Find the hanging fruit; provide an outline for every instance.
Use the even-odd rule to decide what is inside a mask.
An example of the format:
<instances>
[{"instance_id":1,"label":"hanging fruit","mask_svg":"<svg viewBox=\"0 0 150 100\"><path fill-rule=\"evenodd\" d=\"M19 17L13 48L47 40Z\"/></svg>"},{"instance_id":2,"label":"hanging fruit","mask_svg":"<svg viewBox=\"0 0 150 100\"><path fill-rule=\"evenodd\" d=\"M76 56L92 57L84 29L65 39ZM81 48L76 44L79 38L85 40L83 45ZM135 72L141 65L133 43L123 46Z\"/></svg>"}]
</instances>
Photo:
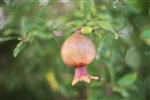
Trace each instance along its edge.
<instances>
[{"instance_id":1,"label":"hanging fruit","mask_svg":"<svg viewBox=\"0 0 150 100\"><path fill-rule=\"evenodd\" d=\"M94 45L91 40L89 40L86 36L82 35L82 32L80 28L79 30L68 38L63 44L61 50L61 56L64 62L67 66L75 68L75 72L73 81L72 82L72 86L73 86L79 82L77 81L84 81L88 83L90 83L91 78L92 79L96 80L100 79L96 76L89 75L86 69L86 65L90 64L95 58L96 54L95 46Z\"/></svg>"}]
</instances>

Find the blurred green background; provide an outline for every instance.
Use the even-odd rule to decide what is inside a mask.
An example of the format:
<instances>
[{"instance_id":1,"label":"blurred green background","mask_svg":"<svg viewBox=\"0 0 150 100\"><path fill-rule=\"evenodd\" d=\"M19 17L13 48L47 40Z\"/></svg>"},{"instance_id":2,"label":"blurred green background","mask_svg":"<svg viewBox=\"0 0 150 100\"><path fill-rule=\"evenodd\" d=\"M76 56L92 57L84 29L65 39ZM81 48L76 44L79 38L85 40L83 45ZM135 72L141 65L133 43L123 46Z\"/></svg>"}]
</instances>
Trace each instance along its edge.
<instances>
[{"instance_id":1,"label":"blurred green background","mask_svg":"<svg viewBox=\"0 0 150 100\"><path fill-rule=\"evenodd\" d=\"M150 0L71 0L5 0L1 0L0 13L0 100L73 100L150 100ZM62 61L60 55L60 51L63 41L76 31L80 27L92 27L93 32L84 34L92 40L96 47L97 52L95 61L88 66L89 73L100 76L100 81L93 81L89 84L80 82L72 88L71 83L74 73L74 68L68 68Z\"/></svg>"}]
</instances>

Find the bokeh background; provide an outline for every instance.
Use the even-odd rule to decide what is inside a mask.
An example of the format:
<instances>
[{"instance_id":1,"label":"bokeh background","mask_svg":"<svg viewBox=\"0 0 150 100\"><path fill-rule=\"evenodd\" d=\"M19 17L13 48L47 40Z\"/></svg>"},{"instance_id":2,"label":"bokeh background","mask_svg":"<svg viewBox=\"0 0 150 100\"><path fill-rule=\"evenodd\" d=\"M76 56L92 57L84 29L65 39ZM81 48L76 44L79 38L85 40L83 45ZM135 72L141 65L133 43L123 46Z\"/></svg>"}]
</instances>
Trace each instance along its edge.
<instances>
[{"instance_id":1,"label":"bokeh background","mask_svg":"<svg viewBox=\"0 0 150 100\"><path fill-rule=\"evenodd\" d=\"M0 100L72 100L150 100L150 0L1 0L0 7ZM92 40L96 47L97 52L95 61L88 66L88 72L94 75L98 75L101 79L97 81L93 81L89 84L80 81L76 86L72 87L71 83L74 73L74 68L69 68L63 63L60 55L60 51L62 43L66 39L80 27L87 27L87 26L92 28L93 32L85 34L85 35Z\"/></svg>"}]
</instances>

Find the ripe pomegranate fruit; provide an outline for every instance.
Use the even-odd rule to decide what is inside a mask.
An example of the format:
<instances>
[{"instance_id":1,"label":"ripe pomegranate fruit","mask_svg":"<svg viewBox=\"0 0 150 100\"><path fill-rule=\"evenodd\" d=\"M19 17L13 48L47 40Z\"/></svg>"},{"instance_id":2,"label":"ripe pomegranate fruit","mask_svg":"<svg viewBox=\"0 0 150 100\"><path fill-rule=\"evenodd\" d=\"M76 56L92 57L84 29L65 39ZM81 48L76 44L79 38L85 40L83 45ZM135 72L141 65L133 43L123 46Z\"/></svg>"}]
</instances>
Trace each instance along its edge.
<instances>
[{"instance_id":1,"label":"ripe pomegranate fruit","mask_svg":"<svg viewBox=\"0 0 150 100\"><path fill-rule=\"evenodd\" d=\"M90 79L98 80L99 78L96 76L89 75L86 69L86 65L90 64L95 58L96 54L95 46L94 45L91 40L90 40L85 36L81 34L81 29L79 30L68 38L63 44L61 50L61 56L64 62L67 66L75 68L75 72L73 81L72 82L72 86L73 86L77 83L79 82L77 81L84 81L88 83L90 83Z\"/></svg>"}]
</instances>

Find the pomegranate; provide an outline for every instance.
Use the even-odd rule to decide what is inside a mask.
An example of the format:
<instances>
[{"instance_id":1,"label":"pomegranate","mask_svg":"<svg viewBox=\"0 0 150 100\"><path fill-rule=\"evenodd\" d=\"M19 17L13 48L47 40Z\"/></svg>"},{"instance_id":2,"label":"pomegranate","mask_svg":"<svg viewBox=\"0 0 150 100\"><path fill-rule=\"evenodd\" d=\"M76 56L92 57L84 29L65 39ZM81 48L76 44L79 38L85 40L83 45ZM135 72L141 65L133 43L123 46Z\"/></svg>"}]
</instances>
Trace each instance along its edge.
<instances>
[{"instance_id":1,"label":"pomegranate","mask_svg":"<svg viewBox=\"0 0 150 100\"><path fill-rule=\"evenodd\" d=\"M63 44L61 50L61 56L64 62L67 66L75 68L75 72L73 81L72 82L72 86L73 86L79 82L77 81L84 81L88 83L90 83L90 79L98 80L99 78L96 76L89 75L86 69L86 65L90 64L95 58L96 54L95 46L94 45L91 40L90 40L85 36L81 34L81 29L79 30L68 38Z\"/></svg>"}]
</instances>

